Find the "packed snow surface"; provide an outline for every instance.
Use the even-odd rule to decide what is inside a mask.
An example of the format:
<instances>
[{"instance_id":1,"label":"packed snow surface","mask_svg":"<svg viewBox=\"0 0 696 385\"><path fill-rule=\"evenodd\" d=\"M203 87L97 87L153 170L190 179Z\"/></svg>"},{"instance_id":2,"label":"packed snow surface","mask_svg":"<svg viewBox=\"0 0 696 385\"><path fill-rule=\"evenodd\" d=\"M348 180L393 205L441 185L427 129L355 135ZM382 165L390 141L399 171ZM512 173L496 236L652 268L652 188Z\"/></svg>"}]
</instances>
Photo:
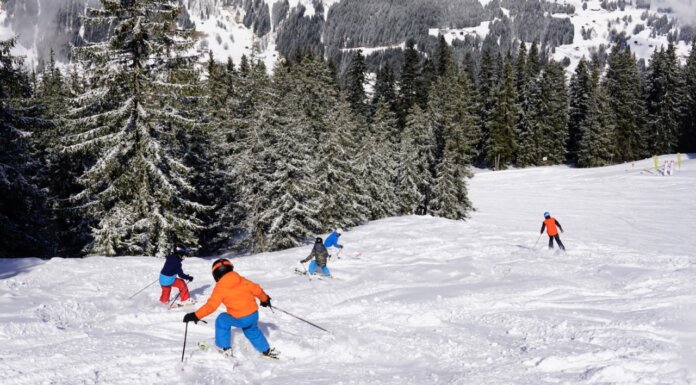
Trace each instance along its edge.
<instances>
[{"instance_id":1,"label":"packed snow surface","mask_svg":"<svg viewBox=\"0 0 696 385\"><path fill-rule=\"evenodd\" d=\"M260 325L272 345L282 352L280 361L261 359L238 329L233 336L234 359L196 348L197 341L213 342L215 313L207 318L208 324L189 324L186 352L181 363L184 332L183 315L204 303L215 284L210 274L211 258L186 258L183 271L196 277L190 286L198 305L171 310L157 303L160 292L157 283L129 300L130 296L157 279L163 260L152 257L0 260L0 376L3 384L525 384L687 384L696 383L696 236L696 160L687 158L675 176L655 176L651 160L597 169L552 167L477 173L470 183L470 197L478 209L467 222L426 217L406 216L377 221L347 231L342 238L345 249L328 263L336 279L314 280L292 273L311 246L278 252L232 258L237 272L263 285L277 306L329 330L328 334L277 311L260 308ZM546 235L537 241L544 211L550 211L562 225L567 254L546 249Z\"/></svg>"}]
</instances>

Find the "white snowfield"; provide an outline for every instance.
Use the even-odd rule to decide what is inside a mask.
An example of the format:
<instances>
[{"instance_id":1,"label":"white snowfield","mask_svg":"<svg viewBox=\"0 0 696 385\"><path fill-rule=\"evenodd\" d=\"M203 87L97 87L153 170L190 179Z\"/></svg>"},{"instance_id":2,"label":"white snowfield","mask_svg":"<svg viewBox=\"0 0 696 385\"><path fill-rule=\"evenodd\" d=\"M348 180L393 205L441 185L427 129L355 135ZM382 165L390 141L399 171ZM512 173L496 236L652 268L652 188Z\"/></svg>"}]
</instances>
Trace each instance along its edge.
<instances>
[{"instance_id":1,"label":"white snowfield","mask_svg":"<svg viewBox=\"0 0 696 385\"><path fill-rule=\"evenodd\" d=\"M310 246L280 252L233 258L235 270L264 287L277 306L330 330L330 335L277 311L260 308L260 326L272 345L281 352L281 361L262 359L237 328L233 335L234 360L195 348L198 341L212 342L216 313L207 318L208 324L188 324L188 346L181 364L185 313L194 310L208 298L214 285L210 272L212 259L186 258L183 270L196 278L189 286L199 305L170 311L157 303L160 292L157 283L132 299L127 298L156 279L163 261L153 257L0 260L0 383L7 384L509 384L696 384L696 160L687 158L674 176L658 176L642 170L653 165L651 160L597 169L553 167L478 173L470 184L470 197L477 208L468 222L411 216L376 221L344 233L341 259L328 263L336 279L311 281L292 272L309 252ZM550 211L562 225L567 254L548 250L545 234L536 245L544 211Z\"/></svg>"}]
</instances>

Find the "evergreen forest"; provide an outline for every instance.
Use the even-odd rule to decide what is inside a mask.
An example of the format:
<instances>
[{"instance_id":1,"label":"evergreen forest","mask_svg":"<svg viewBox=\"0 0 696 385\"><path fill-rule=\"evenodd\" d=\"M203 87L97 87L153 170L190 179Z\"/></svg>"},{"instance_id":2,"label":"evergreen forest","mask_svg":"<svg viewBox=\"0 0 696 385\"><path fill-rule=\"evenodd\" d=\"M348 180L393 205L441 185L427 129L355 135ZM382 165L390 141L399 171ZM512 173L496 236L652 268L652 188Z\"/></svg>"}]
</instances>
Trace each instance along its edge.
<instances>
[{"instance_id":1,"label":"evergreen forest","mask_svg":"<svg viewBox=\"0 0 696 385\"><path fill-rule=\"evenodd\" d=\"M576 167L597 167L642 159L658 153L696 152L696 40L688 57L678 57L673 43L655 49L647 65L641 65L627 45L617 41L605 56L583 57L569 78L564 64L553 61L538 43L516 43L505 52L485 45L460 59L441 35L432 55L425 55L414 39L407 42L398 69L387 62L380 65L372 82L362 51L352 50L348 68L343 72L310 47L299 48L270 68L252 56L235 63L226 58L193 56L196 34L193 27L177 22L181 9L166 0L103 1L100 9L88 9L83 22L96 30L110 31L107 37L72 48L70 65L57 65L53 51L42 68L26 68L21 57L11 55L15 40L0 41L0 257L60 257L144 255L164 256L177 244L203 255L227 251L247 253L279 250L305 244L319 234L391 216L417 214L465 220L475 208L466 193L472 167L494 169L566 164Z\"/></svg>"}]
</instances>

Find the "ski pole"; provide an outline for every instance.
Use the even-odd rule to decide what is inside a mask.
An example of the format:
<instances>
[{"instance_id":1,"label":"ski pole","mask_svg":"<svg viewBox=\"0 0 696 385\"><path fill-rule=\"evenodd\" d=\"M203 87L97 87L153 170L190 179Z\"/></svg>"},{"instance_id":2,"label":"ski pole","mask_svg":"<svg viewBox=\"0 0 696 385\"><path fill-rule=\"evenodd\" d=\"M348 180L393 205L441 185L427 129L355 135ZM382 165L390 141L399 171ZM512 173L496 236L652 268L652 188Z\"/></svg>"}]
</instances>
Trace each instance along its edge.
<instances>
[{"instance_id":1,"label":"ski pole","mask_svg":"<svg viewBox=\"0 0 696 385\"><path fill-rule=\"evenodd\" d=\"M183 344L181 361L183 364L185 351L187 337L188 323L189 322L186 322L185 331L184 343Z\"/></svg>"},{"instance_id":2,"label":"ski pole","mask_svg":"<svg viewBox=\"0 0 696 385\"><path fill-rule=\"evenodd\" d=\"M340 260L340 256L342 249L342 248L340 248L339 251L336 256L338 260L339 258Z\"/></svg>"},{"instance_id":3,"label":"ski pole","mask_svg":"<svg viewBox=\"0 0 696 385\"><path fill-rule=\"evenodd\" d=\"M172 301L169 306L169 309L171 309L173 305L179 297L181 293L180 292L178 293L177 294Z\"/></svg>"},{"instance_id":4,"label":"ski pole","mask_svg":"<svg viewBox=\"0 0 696 385\"><path fill-rule=\"evenodd\" d=\"M317 325L302 318L292 314L280 308L273 306L269 306L273 309L274 308L288 315L306 323L310 325L328 333L330 333L329 331Z\"/></svg>"},{"instance_id":5,"label":"ski pole","mask_svg":"<svg viewBox=\"0 0 696 385\"><path fill-rule=\"evenodd\" d=\"M534 248L536 248L536 246L538 243L538 242L543 234L544 233L540 233L539 237L538 238L533 247Z\"/></svg>"},{"instance_id":6,"label":"ski pole","mask_svg":"<svg viewBox=\"0 0 696 385\"><path fill-rule=\"evenodd\" d=\"M132 298L143 291L151 286L157 282L158 282L158 279L149 284L139 291L129 297L128 299L130 299Z\"/></svg>"},{"instance_id":7,"label":"ski pole","mask_svg":"<svg viewBox=\"0 0 696 385\"><path fill-rule=\"evenodd\" d=\"M312 283L312 280L306 268L302 262L301 265L303 268L304 272L304 276L306 276L309 282Z\"/></svg>"},{"instance_id":8,"label":"ski pole","mask_svg":"<svg viewBox=\"0 0 696 385\"><path fill-rule=\"evenodd\" d=\"M184 359L185 349L186 345L187 335L188 326L189 322L187 322L186 321L184 342L182 350L182 356L181 360L183 363ZM201 322L207 325L207 322L203 320L199 320L196 322L194 323Z\"/></svg>"}]
</instances>

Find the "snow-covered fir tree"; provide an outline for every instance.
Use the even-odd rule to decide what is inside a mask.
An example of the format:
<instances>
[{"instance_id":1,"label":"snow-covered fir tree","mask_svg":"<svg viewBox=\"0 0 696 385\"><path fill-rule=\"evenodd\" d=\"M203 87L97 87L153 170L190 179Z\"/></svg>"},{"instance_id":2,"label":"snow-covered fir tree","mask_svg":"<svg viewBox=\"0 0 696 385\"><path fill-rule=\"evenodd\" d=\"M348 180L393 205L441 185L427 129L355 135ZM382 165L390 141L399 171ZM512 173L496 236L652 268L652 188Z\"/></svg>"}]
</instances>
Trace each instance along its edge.
<instances>
[{"instance_id":1,"label":"snow-covered fir tree","mask_svg":"<svg viewBox=\"0 0 696 385\"><path fill-rule=\"evenodd\" d=\"M432 185L432 177L431 168L434 163L433 152L435 143L427 112L422 110L418 105L414 105L407 117L405 128L402 135L400 151L400 160L397 170L397 195L401 214L423 214L427 212Z\"/></svg>"},{"instance_id":2,"label":"snow-covered fir tree","mask_svg":"<svg viewBox=\"0 0 696 385\"><path fill-rule=\"evenodd\" d=\"M373 95L372 94L371 109L372 117L376 112L380 102L385 101L392 112L397 113L398 109L398 102L395 77L390 65L384 65L378 70L376 77Z\"/></svg>"},{"instance_id":3,"label":"snow-covered fir tree","mask_svg":"<svg viewBox=\"0 0 696 385\"><path fill-rule=\"evenodd\" d=\"M44 255L48 254L48 241L45 229L46 224L45 195L36 184L33 177L41 166L40 162L32 157L30 140L33 129L48 128L50 123L32 116L32 108L23 106L23 102L31 97L31 89L28 76L22 68L22 59L12 56L10 52L15 44L15 40L0 41L0 226L0 257L15 257Z\"/></svg>"},{"instance_id":4,"label":"snow-covered fir tree","mask_svg":"<svg viewBox=\"0 0 696 385\"><path fill-rule=\"evenodd\" d=\"M597 167L611 164L613 158L614 144L614 119L610 116L611 112L606 91L606 84L600 83L601 71L599 63L595 59L592 70L583 101L584 115L578 126L579 138L577 149L577 167Z\"/></svg>"},{"instance_id":5,"label":"snow-covered fir tree","mask_svg":"<svg viewBox=\"0 0 696 385\"><path fill-rule=\"evenodd\" d=\"M466 186L466 178L470 176L469 168L476 144L480 138L480 132L475 122L475 101L470 91L468 76L464 73L457 74L452 58L448 55L448 61L443 74L433 86L428 112L436 135L435 166L435 177L433 184L429 210L433 215L454 219L464 219L471 208Z\"/></svg>"},{"instance_id":6,"label":"snow-covered fir tree","mask_svg":"<svg viewBox=\"0 0 696 385\"><path fill-rule=\"evenodd\" d=\"M681 106L681 125L680 150L686 152L696 152L696 38L692 44L690 54L682 71L682 77L684 81L682 92L683 96Z\"/></svg>"},{"instance_id":7,"label":"snow-covered fir tree","mask_svg":"<svg viewBox=\"0 0 696 385\"><path fill-rule=\"evenodd\" d=\"M353 54L350 66L347 72L344 86L346 97L355 113L359 115L367 116L368 111L366 101L367 99L364 87L365 81L366 68L365 59L362 53L362 50L358 49Z\"/></svg>"},{"instance_id":8,"label":"snow-covered fir tree","mask_svg":"<svg viewBox=\"0 0 696 385\"><path fill-rule=\"evenodd\" d=\"M244 55L239 71L229 64L225 68L225 79L228 94L222 113L222 119L216 131L216 143L222 160L220 172L222 180L222 191L218 199L218 214L217 235L222 247L246 250L265 250L267 230L260 225L260 218L268 204L267 190L270 176L273 172L274 132L272 126L282 118L278 116L278 92L264 66L257 63L250 64ZM284 65L280 63L278 68Z\"/></svg>"},{"instance_id":9,"label":"snow-covered fir tree","mask_svg":"<svg viewBox=\"0 0 696 385\"><path fill-rule=\"evenodd\" d=\"M399 132L396 116L385 102L380 100L368 132L362 139L361 151L368 156L367 167L371 181L370 188L367 192L371 195L373 204L370 208L370 219L377 219L392 216L398 214L398 206L395 188L396 176L396 169L398 160Z\"/></svg>"},{"instance_id":10,"label":"snow-covered fir tree","mask_svg":"<svg viewBox=\"0 0 696 385\"><path fill-rule=\"evenodd\" d=\"M612 115L614 119L615 133L615 162L621 162L635 160L647 156L647 134L645 128L645 109L641 93L641 82L635 57L631 52L629 47L625 45L614 45L608 59L608 66L605 77L607 95Z\"/></svg>"},{"instance_id":11,"label":"snow-covered fir tree","mask_svg":"<svg viewBox=\"0 0 696 385\"><path fill-rule=\"evenodd\" d=\"M532 99L530 111L528 119L532 128L536 132L537 158L535 164L542 164L544 156L546 158L545 164L560 164L566 162L566 153L568 110L567 90L565 80L565 72L562 66L553 60L546 65L539 83L539 89Z\"/></svg>"},{"instance_id":12,"label":"snow-covered fir tree","mask_svg":"<svg viewBox=\"0 0 696 385\"><path fill-rule=\"evenodd\" d=\"M593 87L591 74L585 57L582 57L579 62L570 81L569 92L568 132L568 159L572 162L577 163L580 139L581 137L581 126L587 117L593 95L592 87Z\"/></svg>"},{"instance_id":13,"label":"snow-covered fir tree","mask_svg":"<svg viewBox=\"0 0 696 385\"><path fill-rule=\"evenodd\" d=\"M325 130L321 132L316 157L317 166L314 175L314 182L318 191L319 208L318 215L323 231L342 227L350 227L365 221L369 214L368 199L364 187L370 182L363 179L357 167L357 159L360 149L360 133L364 134L366 130L360 127L361 123L355 115L351 113L351 105L344 98L335 100L335 105L327 115Z\"/></svg>"},{"instance_id":14,"label":"snow-covered fir tree","mask_svg":"<svg viewBox=\"0 0 696 385\"><path fill-rule=\"evenodd\" d=\"M92 76L89 88L75 99L76 106L65 116L71 133L65 149L77 155L83 152L94 155L96 162L79 177L84 190L71 198L98 221L92 232L93 240L84 251L92 255L162 255L170 251L174 242L195 247L201 224L195 215L206 208L191 200L195 190L190 181L192 169L184 164L178 134L196 125L197 120L188 109L194 99L183 96L197 86L195 75L183 75L193 70L195 58L184 55L193 45L192 30L179 28L175 22L181 8L172 2L161 0L138 0L126 1L102 0L102 9L88 9L84 23L112 27L112 33L106 41L88 44L75 52Z\"/></svg>"},{"instance_id":15,"label":"snow-covered fir tree","mask_svg":"<svg viewBox=\"0 0 696 385\"><path fill-rule=\"evenodd\" d=\"M681 97L680 93L681 89L679 74L680 70L677 60L674 44L670 42L667 49L662 48L653 52L647 72L646 81L646 99L647 115L648 147L652 154L662 154L675 152L678 146Z\"/></svg>"},{"instance_id":16,"label":"snow-covered fir tree","mask_svg":"<svg viewBox=\"0 0 696 385\"><path fill-rule=\"evenodd\" d=\"M520 113L518 107L514 81L514 73L511 56L509 54L504 66L504 76L499 87L495 104L489 115L486 125L489 135L485 148L487 161L496 169L504 168L512 162L514 152L516 148L517 124Z\"/></svg>"}]
</instances>

